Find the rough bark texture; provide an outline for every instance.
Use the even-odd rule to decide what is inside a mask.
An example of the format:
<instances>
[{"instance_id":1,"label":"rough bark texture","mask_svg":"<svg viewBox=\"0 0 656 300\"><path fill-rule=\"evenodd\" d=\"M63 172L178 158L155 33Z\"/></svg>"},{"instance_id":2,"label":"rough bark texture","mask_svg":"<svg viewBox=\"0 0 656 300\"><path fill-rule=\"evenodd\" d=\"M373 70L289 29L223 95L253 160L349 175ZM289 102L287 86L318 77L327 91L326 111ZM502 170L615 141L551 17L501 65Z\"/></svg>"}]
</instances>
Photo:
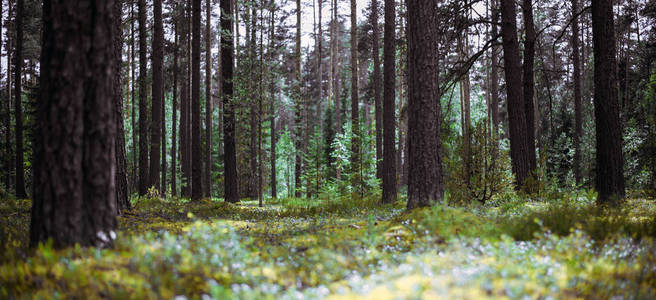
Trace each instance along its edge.
<instances>
[{"instance_id":1,"label":"rough bark texture","mask_svg":"<svg viewBox=\"0 0 656 300\"><path fill-rule=\"evenodd\" d=\"M114 139L115 140L114 100L115 58L113 44L116 31L113 22L114 0L80 1L46 0L43 5L44 27L42 44L40 101L38 105L36 118L34 174L34 199L30 232L31 247L52 238L56 247L62 247L79 243L84 246L110 246L115 237L116 219Z\"/></svg>"},{"instance_id":2,"label":"rough bark texture","mask_svg":"<svg viewBox=\"0 0 656 300\"><path fill-rule=\"evenodd\" d=\"M295 169L294 173L295 181L295 197L301 197L301 193L300 189L301 185L302 157L302 141L303 137L302 132L302 103L301 86L302 85L301 64L301 0L296 0L296 37L295 53L296 57L295 64L296 68L295 115L295 124L294 137L296 154L295 157Z\"/></svg>"},{"instance_id":3,"label":"rough bark texture","mask_svg":"<svg viewBox=\"0 0 656 300\"><path fill-rule=\"evenodd\" d=\"M148 149L148 123L147 76L147 33L146 22L147 10L145 0L138 0L139 44L139 76L138 80L139 88L139 171L139 195L146 195L147 191L150 186L149 180Z\"/></svg>"},{"instance_id":4,"label":"rough bark texture","mask_svg":"<svg viewBox=\"0 0 656 300\"><path fill-rule=\"evenodd\" d=\"M211 197L211 171L212 159L211 150L212 144L211 140L212 134L212 117L213 111L211 94L212 84L211 77L212 67L211 47L212 39L210 26L211 20L211 0L206 0L205 7L206 5L205 32L205 133L204 164L205 168L204 170L203 195L206 197Z\"/></svg>"},{"instance_id":5,"label":"rough bark texture","mask_svg":"<svg viewBox=\"0 0 656 300\"><path fill-rule=\"evenodd\" d=\"M5 166L6 173L4 178L5 188L7 192L10 190L11 186L12 169L13 165L12 160L11 128L11 96L9 92L11 83L11 64L10 60L11 54L10 45L9 41L4 45L7 53L7 70L6 74L7 90L8 94L5 102L3 105L5 112L4 117L4 126L5 130L4 137L4 154L3 158ZM0 1L0 12L2 11L3 1ZM9 32L9 22L6 23L7 32ZM1 23L4 15L0 13L0 22ZM9 7L8 15L11 15L11 7ZM2 37L0 33L0 45L2 41ZM0 29L3 27L0 24ZM2 49L0 46L0 53Z\"/></svg>"},{"instance_id":6,"label":"rough bark texture","mask_svg":"<svg viewBox=\"0 0 656 300\"><path fill-rule=\"evenodd\" d=\"M490 94L490 111L493 128L493 133L495 137L497 136L500 122L499 117L499 48L496 44L491 47ZM492 0L492 15L491 36L496 39L498 34L498 26L499 14L498 3L496 0Z\"/></svg>"},{"instance_id":7,"label":"rough bark texture","mask_svg":"<svg viewBox=\"0 0 656 300\"><path fill-rule=\"evenodd\" d=\"M233 32L232 20L233 16L233 0L225 0L220 2L221 14L221 61L222 85L224 109L224 148L225 153L224 157L225 179L224 178L225 201L234 203L239 202L238 178L236 154L235 133L235 121L233 97L233 81L234 59Z\"/></svg>"},{"instance_id":8,"label":"rough bark texture","mask_svg":"<svg viewBox=\"0 0 656 300\"><path fill-rule=\"evenodd\" d=\"M357 19L357 0L351 0L351 17L350 15L351 27L350 31L351 39L351 62L351 120L352 132L351 147L351 185L358 195L362 193L362 183L360 153L361 140L360 133L359 108L358 62L358 50Z\"/></svg>"},{"instance_id":9,"label":"rough bark texture","mask_svg":"<svg viewBox=\"0 0 656 300\"><path fill-rule=\"evenodd\" d=\"M154 28L152 42L152 95L150 137L150 166L149 170L150 176L150 182L149 187L153 187L160 192L160 162L162 120L162 114L161 107L163 100L163 63L164 59L163 46L164 40L162 18L162 0L154 0L153 10L154 20Z\"/></svg>"},{"instance_id":10,"label":"rough bark texture","mask_svg":"<svg viewBox=\"0 0 656 300\"><path fill-rule=\"evenodd\" d=\"M619 103L617 91L615 38L612 0L597 0L592 2L592 18L594 61L594 105L596 128L596 161L597 165L596 180L596 186L598 193L597 203L616 205L625 197L625 181L623 175L622 128L619 113Z\"/></svg>"},{"instance_id":11,"label":"rough bark texture","mask_svg":"<svg viewBox=\"0 0 656 300\"><path fill-rule=\"evenodd\" d=\"M127 175L126 156L123 111L123 105L122 74L121 70L122 62L122 48L123 44L122 27L122 1L114 1L114 7L113 14L115 30L114 42L113 47L115 60L114 65L114 78L113 82L114 86L114 116L116 123L116 138L115 142L116 166L117 167L115 176L116 184L116 195L118 214L120 214L124 211L130 209L129 195L127 179Z\"/></svg>"},{"instance_id":12,"label":"rough bark texture","mask_svg":"<svg viewBox=\"0 0 656 300\"><path fill-rule=\"evenodd\" d=\"M27 197L25 186L24 166L23 131L22 100L22 66L23 60L22 56L23 46L23 14L24 0L17 0L16 5L15 27L16 29L16 42L14 60L14 94L15 98L14 102L15 126L15 141L16 145L15 158L15 196L20 199Z\"/></svg>"},{"instance_id":13,"label":"rough bark texture","mask_svg":"<svg viewBox=\"0 0 656 300\"><path fill-rule=\"evenodd\" d=\"M192 87L191 102L192 156L192 200L197 200L201 199L203 194L202 183L202 158L201 135L200 78L200 32L201 26L200 22L201 16L201 0L192 0Z\"/></svg>"},{"instance_id":14,"label":"rough bark texture","mask_svg":"<svg viewBox=\"0 0 656 300\"><path fill-rule=\"evenodd\" d=\"M581 160L581 141L583 134L583 127L582 100L580 51L579 46L579 23L577 15L579 11L579 0L572 0L572 14L573 18L572 25L572 38L571 42L572 52L573 74L574 98L575 133L573 138L574 148L574 172L576 183L580 184L582 183Z\"/></svg>"},{"instance_id":15,"label":"rough bark texture","mask_svg":"<svg viewBox=\"0 0 656 300\"><path fill-rule=\"evenodd\" d=\"M250 129L249 160L250 164L249 189L248 194L249 198L254 200L258 197L257 184L258 180L257 143L258 132L257 134L257 122L258 114L256 98L258 98L256 84L257 80L256 73L256 43L257 45L256 38L256 11L254 5L251 3L249 10L251 11L250 18L250 28L250 33L248 36L248 57L249 79L248 83L249 89L250 115L249 113L250 122L249 131Z\"/></svg>"},{"instance_id":16,"label":"rough bark texture","mask_svg":"<svg viewBox=\"0 0 656 300\"><path fill-rule=\"evenodd\" d=\"M174 47L173 51L174 53L173 82L172 117L171 126L172 132L171 145L171 192L172 196L177 196L177 139L176 124L177 120L178 102L177 92L179 72L179 57L178 53L179 43L179 15L175 16L174 25Z\"/></svg>"},{"instance_id":17,"label":"rough bark texture","mask_svg":"<svg viewBox=\"0 0 656 300\"><path fill-rule=\"evenodd\" d=\"M371 21L373 34L372 41L373 71L373 85L375 109L375 120L376 142L376 177L382 180L383 158L383 107L381 96L381 76L380 72L379 43L378 12L378 0L371 0ZM385 27L385 34L387 34L387 27ZM385 9L385 15L389 12ZM386 66L389 62L385 61ZM384 195L382 199L386 199ZM387 3L384 4L387 8Z\"/></svg>"},{"instance_id":18,"label":"rough bark texture","mask_svg":"<svg viewBox=\"0 0 656 300\"><path fill-rule=\"evenodd\" d=\"M408 15L413 17L408 18L408 72L409 76L408 85L408 134L409 158L408 209L431 205L442 200L441 160L440 153L441 143L440 122L441 118L439 98L438 71L438 41L436 24L437 8L432 1L412 0L407 1Z\"/></svg>"},{"instance_id":19,"label":"rough bark texture","mask_svg":"<svg viewBox=\"0 0 656 300\"><path fill-rule=\"evenodd\" d=\"M384 51L384 92L383 115L382 120L384 128L383 146L382 177L383 184L382 195L382 203L392 203L396 202L397 190L396 147L396 137L395 133L396 127L395 105L396 91L396 69L395 24L395 0L385 0Z\"/></svg>"},{"instance_id":20,"label":"rough bark texture","mask_svg":"<svg viewBox=\"0 0 656 300\"><path fill-rule=\"evenodd\" d=\"M277 182L276 149L277 137L275 111L276 88L275 79L272 75L270 79L270 127L271 133L270 137L271 141L271 180L271 195L273 199L277 199ZM272 62L274 55L274 49L275 23L275 10L272 10L270 20L269 53L269 62Z\"/></svg>"},{"instance_id":21,"label":"rough bark texture","mask_svg":"<svg viewBox=\"0 0 656 300\"><path fill-rule=\"evenodd\" d=\"M191 161L190 156L190 146L191 138L189 134L190 113L189 80L189 60L190 56L189 49L189 22L188 3L186 3L183 10L182 25L181 45L180 48L183 49L183 62L181 68L182 85L180 109L181 114L180 121L180 146L179 144L181 161L181 195L184 197L190 197L191 192L190 169L190 165Z\"/></svg>"},{"instance_id":22,"label":"rough bark texture","mask_svg":"<svg viewBox=\"0 0 656 300\"><path fill-rule=\"evenodd\" d=\"M131 83L131 117L132 139L132 155L133 159L132 170L132 175L131 182L133 191L138 191L139 186L138 182L137 167L137 156L138 150L137 146L138 142L137 138L136 111L135 105L136 99L135 97L136 93L135 57L135 53L134 16L134 2L130 2L130 36L131 34L130 43L130 69L131 75L130 79Z\"/></svg>"},{"instance_id":23,"label":"rough bark texture","mask_svg":"<svg viewBox=\"0 0 656 300\"><path fill-rule=\"evenodd\" d=\"M535 170L537 166L535 148L535 126L534 97L535 84L534 75L534 68L535 46L536 35L533 17L532 0L523 0L523 12L525 31L524 53L523 70L523 86L524 110L526 118L527 138L527 153L529 161L529 172Z\"/></svg>"},{"instance_id":24,"label":"rough bark texture","mask_svg":"<svg viewBox=\"0 0 656 300\"><path fill-rule=\"evenodd\" d=\"M514 1L502 1L501 7L502 21L502 32L504 56L504 66L506 82L507 100L508 113L510 132L510 147L512 166L512 170L515 176L515 182L516 188L520 188L523 184L529 173L530 169L530 160L528 154L529 148L528 143L526 119L524 102L522 98L522 78L516 22L516 9Z\"/></svg>"}]
</instances>

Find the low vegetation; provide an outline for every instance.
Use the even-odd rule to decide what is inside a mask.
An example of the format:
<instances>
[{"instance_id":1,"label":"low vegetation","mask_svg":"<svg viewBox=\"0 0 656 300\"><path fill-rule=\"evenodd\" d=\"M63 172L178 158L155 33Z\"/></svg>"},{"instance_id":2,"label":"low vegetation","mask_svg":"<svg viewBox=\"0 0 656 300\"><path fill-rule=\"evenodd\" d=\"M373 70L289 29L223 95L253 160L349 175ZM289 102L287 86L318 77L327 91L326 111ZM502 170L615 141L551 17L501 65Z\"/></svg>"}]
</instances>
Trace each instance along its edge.
<instances>
[{"instance_id":1,"label":"low vegetation","mask_svg":"<svg viewBox=\"0 0 656 300\"><path fill-rule=\"evenodd\" d=\"M486 297L515 298L619 298L647 299L656 297L656 204L653 200L631 199L620 209L598 208L585 193L567 195L557 200L525 201L513 195L495 198L484 205L457 207L443 205L407 211L401 201L393 205L379 206L370 198L358 203L340 200L313 200L285 199L269 202L261 209L255 201L245 201L236 205L209 199L193 202L182 199L141 198L133 200L134 208L119 218L119 236L113 249L82 248L78 247L57 250L46 243L30 251L27 246L30 200L4 199L0 207L0 298L121 298L156 299L237 298L241 299L356 298L384 299L405 298L475 298Z\"/></svg>"}]
</instances>

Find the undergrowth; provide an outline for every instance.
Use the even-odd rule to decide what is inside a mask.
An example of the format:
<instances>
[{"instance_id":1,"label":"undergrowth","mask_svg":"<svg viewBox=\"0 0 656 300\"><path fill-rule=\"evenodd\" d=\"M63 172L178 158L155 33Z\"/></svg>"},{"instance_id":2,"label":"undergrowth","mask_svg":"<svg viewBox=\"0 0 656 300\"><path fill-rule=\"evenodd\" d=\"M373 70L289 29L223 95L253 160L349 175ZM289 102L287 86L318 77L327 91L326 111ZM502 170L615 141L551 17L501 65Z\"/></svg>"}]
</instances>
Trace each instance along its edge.
<instances>
[{"instance_id":1,"label":"undergrowth","mask_svg":"<svg viewBox=\"0 0 656 300\"><path fill-rule=\"evenodd\" d=\"M622 298L645 299L656 297L656 242L656 205L653 200L632 199L620 209L598 208L584 195L572 195L553 200L527 201L512 195L507 198L498 197L481 206L453 207L445 205L406 211L403 203L381 206L372 197L356 202L345 199L288 199L270 200L261 208L254 200L232 205L216 198L193 202L182 199L133 198L133 209L119 217L119 235L114 249L79 248L55 249L44 243L34 250L27 249L30 201L9 199L0 201L0 244L0 298L102 298L169 299L177 297L227 299L369 298L374 299L417 298Z\"/></svg>"}]
</instances>

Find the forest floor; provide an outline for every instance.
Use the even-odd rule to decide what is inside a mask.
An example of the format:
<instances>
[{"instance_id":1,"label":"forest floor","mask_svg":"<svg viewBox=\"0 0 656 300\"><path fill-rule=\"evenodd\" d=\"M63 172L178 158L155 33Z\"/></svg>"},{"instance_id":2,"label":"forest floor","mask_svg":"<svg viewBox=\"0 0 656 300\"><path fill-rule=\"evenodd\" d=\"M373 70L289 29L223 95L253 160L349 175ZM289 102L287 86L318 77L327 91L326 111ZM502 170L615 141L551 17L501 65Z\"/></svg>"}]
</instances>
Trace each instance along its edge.
<instances>
[{"instance_id":1,"label":"forest floor","mask_svg":"<svg viewBox=\"0 0 656 300\"><path fill-rule=\"evenodd\" d=\"M346 201L286 199L260 207L252 200L235 205L209 199L195 203L179 200L143 199L135 201L134 208L119 218L119 234L113 249L73 248L58 250L44 244L35 250L27 250L30 200L0 200L0 298L224 299L228 298L249 299L387 299L410 298L422 299L537 298L614 298L655 299L656 295L656 206L654 200L632 199L620 209L596 208L589 197L573 195L550 201L524 201L519 199L463 208L443 206L406 211L403 202L382 207L370 199L357 203Z\"/></svg>"}]
</instances>

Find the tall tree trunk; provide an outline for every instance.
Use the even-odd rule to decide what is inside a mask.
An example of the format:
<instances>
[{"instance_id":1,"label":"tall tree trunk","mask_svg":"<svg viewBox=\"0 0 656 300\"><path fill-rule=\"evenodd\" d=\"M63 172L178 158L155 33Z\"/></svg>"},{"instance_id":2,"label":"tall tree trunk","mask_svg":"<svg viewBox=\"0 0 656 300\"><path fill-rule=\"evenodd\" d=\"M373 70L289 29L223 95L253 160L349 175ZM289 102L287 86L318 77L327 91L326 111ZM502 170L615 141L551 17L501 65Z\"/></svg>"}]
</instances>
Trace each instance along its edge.
<instances>
[{"instance_id":1,"label":"tall tree trunk","mask_svg":"<svg viewBox=\"0 0 656 300\"><path fill-rule=\"evenodd\" d=\"M335 111L336 129L336 133L339 134L342 132L341 112L341 102L339 88L339 76L340 78L339 69L340 62L339 47L340 35L338 25L337 26L338 18L338 13L337 0L333 0L332 10L333 38L332 37L333 49L333 54L334 56L332 68L333 79L333 95L335 99ZM339 179L339 169L336 177Z\"/></svg>"},{"instance_id":2,"label":"tall tree trunk","mask_svg":"<svg viewBox=\"0 0 656 300\"><path fill-rule=\"evenodd\" d=\"M236 154L235 133L235 117L233 97L233 81L234 59L233 30L232 22L233 14L233 4L232 0L225 0L220 2L221 12L221 65L222 92L224 107L224 167L225 201L234 203L239 202L239 191Z\"/></svg>"},{"instance_id":3,"label":"tall tree trunk","mask_svg":"<svg viewBox=\"0 0 656 300\"><path fill-rule=\"evenodd\" d=\"M617 92L615 45L615 40L613 8L611 0L598 0L592 2L592 18L594 53L594 99L596 131L596 155L597 171L596 186L598 193L597 203L602 204L618 205L625 196L625 183L623 175L622 128L619 113L619 102Z\"/></svg>"},{"instance_id":4,"label":"tall tree trunk","mask_svg":"<svg viewBox=\"0 0 656 300\"><path fill-rule=\"evenodd\" d=\"M213 111L211 97L212 81L211 83L212 62L211 51L212 39L210 26L211 22L211 0L206 0L205 7L206 5L205 44L205 147L204 164L205 168L204 173L203 195L206 197L211 197L212 188L211 187L211 172L212 158L211 151L212 145L211 141L212 131L212 117Z\"/></svg>"},{"instance_id":5,"label":"tall tree trunk","mask_svg":"<svg viewBox=\"0 0 656 300\"><path fill-rule=\"evenodd\" d=\"M351 37L351 93L351 119L352 125L351 154L351 185L359 196L363 192L362 187L360 152L360 132L359 109L359 101L358 96L359 92L358 79L358 60L357 9L357 0L350 0L351 8L351 14L350 18L351 22L351 27L350 31Z\"/></svg>"},{"instance_id":6,"label":"tall tree trunk","mask_svg":"<svg viewBox=\"0 0 656 300\"><path fill-rule=\"evenodd\" d=\"M275 108L276 90L275 77L271 75L270 82L270 109L271 151L271 196L273 199L277 199L277 181L276 150L277 136L275 118L276 113ZM270 27L269 47L268 51L269 55L268 63L273 63L274 53L275 21L275 9L272 4L271 8ZM268 73L273 74L273 71Z\"/></svg>"},{"instance_id":7,"label":"tall tree trunk","mask_svg":"<svg viewBox=\"0 0 656 300\"><path fill-rule=\"evenodd\" d=\"M174 51L173 83L172 116L171 126L172 132L171 145L171 196L178 196L177 189L177 141L176 137L177 135L176 128L178 104L177 93L179 70L179 57L178 53L179 43L179 15L175 15L173 20L174 24L174 46L173 53ZM175 8L177 8L176 4Z\"/></svg>"},{"instance_id":8,"label":"tall tree trunk","mask_svg":"<svg viewBox=\"0 0 656 300\"><path fill-rule=\"evenodd\" d=\"M523 12L525 31L523 74L523 85L524 107L524 111L526 118L527 139L529 166L529 172L535 171L537 165L535 147L535 114L533 101L534 101L535 82L534 79L534 68L535 46L536 35L533 18L532 0L523 0Z\"/></svg>"},{"instance_id":9,"label":"tall tree trunk","mask_svg":"<svg viewBox=\"0 0 656 300\"><path fill-rule=\"evenodd\" d=\"M396 202L397 190L396 147L396 138L395 134L396 126L395 104L396 92L396 57L395 33L396 29L395 22L396 18L395 9L395 0L385 0L384 51L384 92L383 115L382 119L384 127L383 147L382 176L383 183L382 200L383 203L392 203ZM379 107L375 107L377 112ZM376 123L378 124L378 117Z\"/></svg>"},{"instance_id":10,"label":"tall tree trunk","mask_svg":"<svg viewBox=\"0 0 656 300\"><path fill-rule=\"evenodd\" d=\"M464 163L465 183L468 187L470 184L472 167L471 166L471 115L470 111L471 105L471 100L469 71L467 69L464 73L459 83L461 111L461 123L463 142L463 149L462 158ZM457 44L460 58L463 61L468 59L469 53L468 32L465 30L458 38ZM469 17L465 15L464 17Z\"/></svg>"},{"instance_id":11,"label":"tall tree trunk","mask_svg":"<svg viewBox=\"0 0 656 300\"><path fill-rule=\"evenodd\" d=\"M44 29L42 43L40 99L36 114L37 125L35 137L34 192L30 233L30 242L32 247L51 238L57 248L79 243L84 246L110 246L116 237L116 196L114 188L115 156L114 152L115 130L114 109L115 73L115 51L113 45L116 36L113 0L95 2L86 0L74 1L53 0L43 2Z\"/></svg>"},{"instance_id":12,"label":"tall tree trunk","mask_svg":"<svg viewBox=\"0 0 656 300\"><path fill-rule=\"evenodd\" d=\"M192 80L191 118L192 140L192 200L199 200L203 197L202 180L202 160L201 133L200 80L200 31L201 27L200 23L201 15L201 0L192 0Z\"/></svg>"},{"instance_id":13,"label":"tall tree trunk","mask_svg":"<svg viewBox=\"0 0 656 300\"><path fill-rule=\"evenodd\" d=\"M181 42L183 51L183 62L181 70L182 72L182 87L180 109L181 116L180 119L180 151L182 176L181 185L181 193L182 197L190 197L191 193L190 166L190 155L189 146L191 138L189 134L189 110L190 106L189 89L189 61L190 55L188 50L189 42L189 23L188 2L186 2L183 7L182 30Z\"/></svg>"},{"instance_id":14,"label":"tall tree trunk","mask_svg":"<svg viewBox=\"0 0 656 300\"><path fill-rule=\"evenodd\" d=\"M407 209L431 205L442 200L441 159L440 155L441 141L440 123L441 117L441 106L439 100L438 63L437 8L432 1L412 0L407 0L408 15L413 17L408 18L408 73L410 77L408 81L408 132L409 154L409 180Z\"/></svg>"},{"instance_id":15,"label":"tall tree trunk","mask_svg":"<svg viewBox=\"0 0 656 300\"><path fill-rule=\"evenodd\" d=\"M248 57L249 79L248 83L249 87L250 116L250 133L249 156L250 166L249 187L249 197L253 200L257 198L258 167L257 158L257 120L258 116L256 99L257 95L257 91L256 84L257 80L256 75L256 46L257 42L256 35L256 10L252 2L249 9L251 11L250 16L250 31L248 43Z\"/></svg>"},{"instance_id":16,"label":"tall tree trunk","mask_svg":"<svg viewBox=\"0 0 656 300\"><path fill-rule=\"evenodd\" d=\"M131 120L132 142L132 151L133 161L131 182L133 191L138 191L137 160L137 153L138 151L137 146L138 142L137 137L136 112L135 104L136 100L135 96L136 92L136 88L135 81L136 77L135 72L135 46L134 23L134 4L133 1L130 5L130 32L131 36L130 41L130 62L131 76L130 80L131 82Z\"/></svg>"},{"instance_id":17,"label":"tall tree trunk","mask_svg":"<svg viewBox=\"0 0 656 300\"><path fill-rule=\"evenodd\" d=\"M323 0L318 0L318 26L317 46L317 77L319 96L319 100L316 106L316 115L314 121L318 123L321 130L323 123L322 118L323 92L323 45L322 16Z\"/></svg>"},{"instance_id":18,"label":"tall tree trunk","mask_svg":"<svg viewBox=\"0 0 656 300\"><path fill-rule=\"evenodd\" d=\"M153 10L154 20L154 30L152 40L152 95L151 118L150 159L150 186L154 187L157 191L161 191L160 186L160 164L161 138L162 114L161 107L163 100L163 41L164 37L162 19L162 0L154 0Z\"/></svg>"},{"instance_id":19,"label":"tall tree trunk","mask_svg":"<svg viewBox=\"0 0 656 300\"><path fill-rule=\"evenodd\" d=\"M582 94L581 83L581 68L579 44L579 23L577 15L579 11L579 0L572 0L572 15L573 19L572 24L572 38L571 43L573 59L573 71L574 93L575 132L573 140L574 144L574 173L577 186L582 183L581 158L581 141L583 134Z\"/></svg>"},{"instance_id":20,"label":"tall tree trunk","mask_svg":"<svg viewBox=\"0 0 656 300\"><path fill-rule=\"evenodd\" d=\"M383 106L381 96L381 81L379 51L380 51L379 44L378 11L378 0L371 0L371 7L372 41L373 73L373 86L375 109L375 120L376 142L376 178L383 179L383 112ZM386 196L383 192L383 200L385 201ZM388 35L387 29L385 26L385 34ZM384 52L389 45L385 44ZM385 60L385 65L389 64L389 61ZM385 11L386 17L388 13L387 9ZM389 92L386 88L385 95ZM384 183L383 185L383 191L385 188ZM388 54L385 51L383 55ZM385 82L385 88L388 82ZM384 4L387 7L387 3Z\"/></svg>"},{"instance_id":21,"label":"tall tree trunk","mask_svg":"<svg viewBox=\"0 0 656 300\"><path fill-rule=\"evenodd\" d=\"M263 109L264 85L264 35L264 21L263 17L264 5L264 0L261 0L260 5L260 18L259 16L261 27L260 33L259 56L259 81L258 112L257 126L258 142L258 185L257 190L259 207L263 207L263 169L262 146L262 122L265 113Z\"/></svg>"},{"instance_id":22,"label":"tall tree trunk","mask_svg":"<svg viewBox=\"0 0 656 300\"><path fill-rule=\"evenodd\" d=\"M301 0L296 0L296 32L295 65L296 69L295 110L295 128L294 132L295 136L295 148L296 152L295 157L295 197L301 197L300 187L301 183L302 157L302 141L303 137L302 130L302 100L303 98L301 94L302 77L301 70Z\"/></svg>"},{"instance_id":23,"label":"tall tree trunk","mask_svg":"<svg viewBox=\"0 0 656 300\"><path fill-rule=\"evenodd\" d=\"M491 48L490 95L490 111L493 128L493 137L496 139L498 135L500 122L499 115L499 47L495 43ZM492 14L491 37L497 40L498 30L499 12L498 1L496 0L491 0L492 4Z\"/></svg>"},{"instance_id":24,"label":"tall tree trunk","mask_svg":"<svg viewBox=\"0 0 656 300\"><path fill-rule=\"evenodd\" d=\"M11 56L10 43L8 38L8 42L4 45L7 53L7 70L6 74L7 90L8 94L5 102L3 106L5 110L4 126L5 130L4 139L5 146L3 150L3 157L6 173L4 179L5 187L8 193L11 187L12 152L11 135L11 109L10 111L11 103L11 94L9 93L11 89L11 63L10 58ZM8 16L5 26L7 30L7 36L9 36L10 29L9 26L9 18L11 14L11 3L9 3ZM1 23L4 15L2 12L3 1L0 0L0 23ZM1 31L3 27L0 25L0 44L2 41ZM2 52L2 47L0 45L0 53Z\"/></svg>"},{"instance_id":25,"label":"tall tree trunk","mask_svg":"<svg viewBox=\"0 0 656 300\"><path fill-rule=\"evenodd\" d=\"M522 97L522 78L516 22L516 9L514 1L502 1L501 7L502 21L502 31L504 55L504 66L506 82L507 100L508 113L510 132L510 147L512 166L512 170L515 176L515 184L517 189L521 188L530 171L529 147L528 142L525 109Z\"/></svg>"},{"instance_id":26,"label":"tall tree trunk","mask_svg":"<svg viewBox=\"0 0 656 300\"><path fill-rule=\"evenodd\" d=\"M146 195L150 184L149 180L148 149L148 121L147 76L147 30L146 25L147 10L145 0L138 0L139 43L139 129L139 172L140 176L139 181L139 195Z\"/></svg>"},{"instance_id":27,"label":"tall tree trunk","mask_svg":"<svg viewBox=\"0 0 656 300\"><path fill-rule=\"evenodd\" d=\"M17 198L22 199L27 197L25 186L24 169L23 128L22 105L22 93L21 78L23 58L22 59L23 43L23 16L24 0L17 0L16 7L15 25L16 31L16 43L14 59L15 65L14 74L14 79L15 89L14 93L15 99L14 103L15 107L14 111L15 115L15 141L16 145L15 174L15 192Z\"/></svg>"},{"instance_id":28,"label":"tall tree trunk","mask_svg":"<svg viewBox=\"0 0 656 300\"><path fill-rule=\"evenodd\" d=\"M128 197L129 193L128 189L125 142L123 111L122 69L122 48L123 44L122 15L122 1L114 1L114 9L113 13L115 34L113 47L115 60L114 63L114 78L113 82L114 86L114 119L116 122L115 156L116 164L115 184L116 186L117 213L120 214L124 211L130 209L130 203Z\"/></svg>"}]
</instances>

